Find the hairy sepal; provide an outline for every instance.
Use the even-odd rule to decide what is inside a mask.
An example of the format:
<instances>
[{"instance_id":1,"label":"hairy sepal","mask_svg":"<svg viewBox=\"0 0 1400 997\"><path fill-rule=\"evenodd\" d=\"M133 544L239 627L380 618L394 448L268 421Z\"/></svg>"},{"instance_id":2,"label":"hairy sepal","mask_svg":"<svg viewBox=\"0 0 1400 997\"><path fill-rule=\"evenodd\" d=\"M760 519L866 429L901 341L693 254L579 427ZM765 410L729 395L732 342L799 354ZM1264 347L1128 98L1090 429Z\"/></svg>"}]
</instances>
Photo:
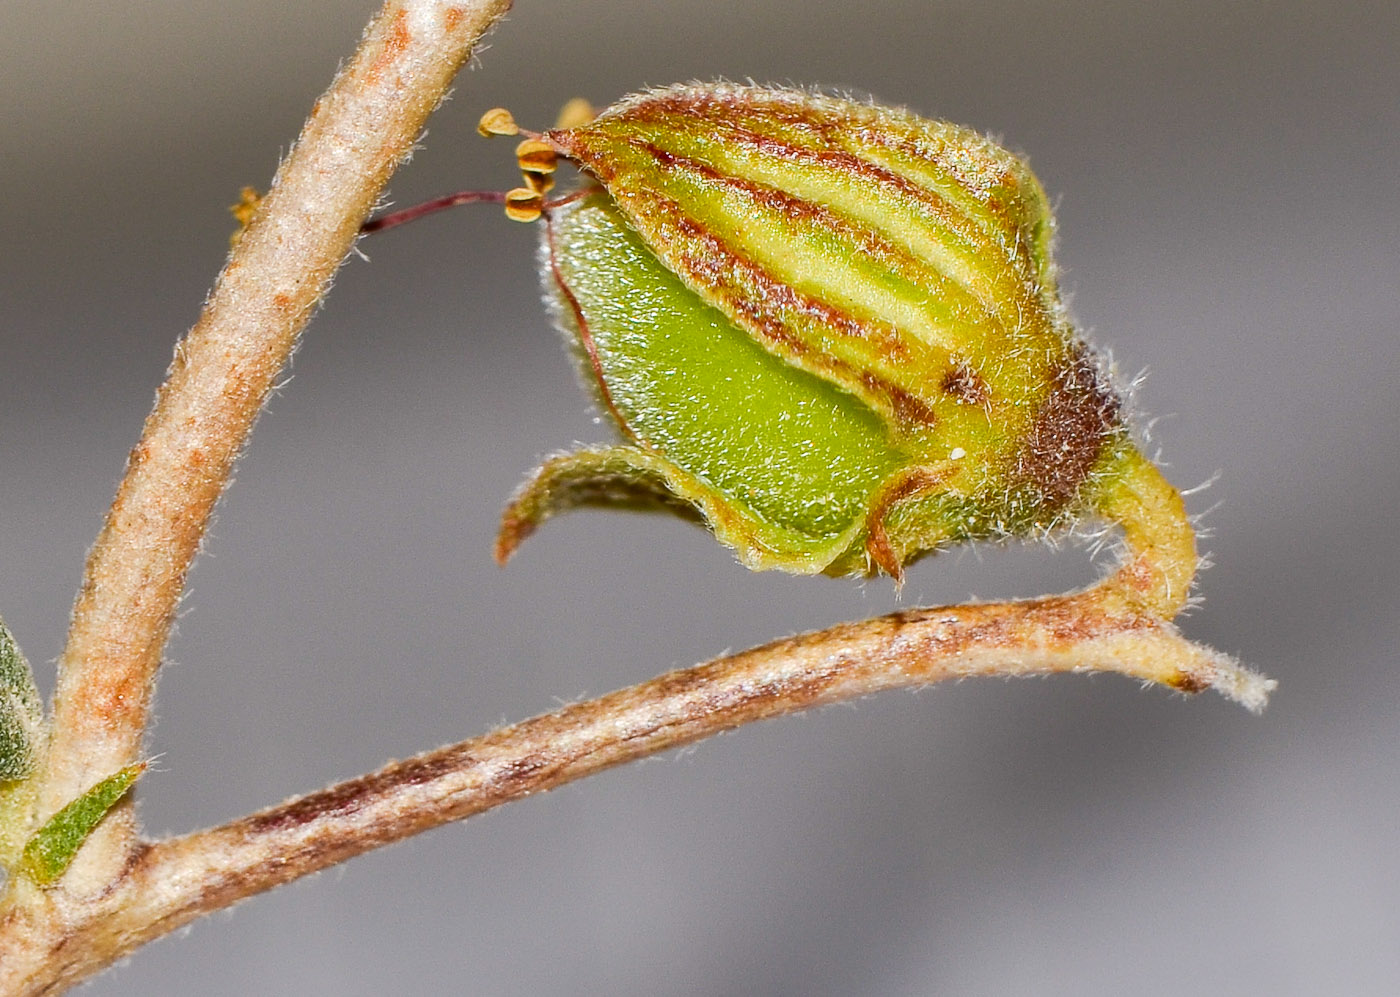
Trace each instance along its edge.
<instances>
[{"instance_id":1,"label":"hairy sepal","mask_svg":"<svg viewBox=\"0 0 1400 997\"><path fill-rule=\"evenodd\" d=\"M598 398L638 457L638 487L619 490L615 456L609 458L610 485L588 485L588 460L549 464L512 506L503 536L521 537L547 515L573 505L653 498L697 512L748 566L834 574L884 571L898 578L907 562L944 544L977 537L1036 534L1070 524L1085 512L1085 486L1102 460L1124 440L1116 396L1065 319L1054 282L1053 223L1040 185L1020 158L966 129L888 108L809 93L722 84L677 87L628 98L585 125L548 132L544 138L598 185L549 208L543 252L546 285Z\"/></svg>"}]
</instances>

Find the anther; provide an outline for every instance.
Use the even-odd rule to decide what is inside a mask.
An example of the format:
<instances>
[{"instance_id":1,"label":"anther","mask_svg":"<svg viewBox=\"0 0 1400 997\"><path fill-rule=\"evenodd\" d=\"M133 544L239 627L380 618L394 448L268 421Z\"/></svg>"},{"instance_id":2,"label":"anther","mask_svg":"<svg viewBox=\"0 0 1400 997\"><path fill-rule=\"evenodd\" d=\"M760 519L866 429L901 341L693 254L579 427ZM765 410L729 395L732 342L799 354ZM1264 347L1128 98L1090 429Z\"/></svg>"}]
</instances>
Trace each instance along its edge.
<instances>
[{"instance_id":1,"label":"anther","mask_svg":"<svg viewBox=\"0 0 1400 997\"><path fill-rule=\"evenodd\" d=\"M480 118L478 125L478 131L483 137L502 136L513 136L519 134L519 128L510 112L504 108L497 107L489 110Z\"/></svg>"},{"instance_id":2,"label":"anther","mask_svg":"<svg viewBox=\"0 0 1400 997\"><path fill-rule=\"evenodd\" d=\"M595 109L590 102L581 97L576 97L567 102L561 109L554 126L556 129L563 130L580 127L592 121L596 115Z\"/></svg>"},{"instance_id":3,"label":"anther","mask_svg":"<svg viewBox=\"0 0 1400 997\"><path fill-rule=\"evenodd\" d=\"M558 155L555 149L547 142L537 139L526 139L517 146L515 152L520 169L525 172L546 174L554 172L557 167Z\"/></svg>"},{"instance_id":4,"label":"anther","mask_svg":"<svg viewBox=\"0 0 1400 997\"><path fill-rule=\"evenodd\" d=\"M542 195L551 190L554 186L553 174L530 171L522 171L522 176L526 186L536 193Z\"/></svg>"},{"instance_id":5,"label":"anther","mask_svg":"<svg viewBox=\"0 0 1400 997\"><path fill-rule=\"evenodd\" d=\"M508 218L521 222L533 222L541 216L543 209L543 195L529 188L516 188L506 192L504 210Z\"/></svg>"}]
</instances>

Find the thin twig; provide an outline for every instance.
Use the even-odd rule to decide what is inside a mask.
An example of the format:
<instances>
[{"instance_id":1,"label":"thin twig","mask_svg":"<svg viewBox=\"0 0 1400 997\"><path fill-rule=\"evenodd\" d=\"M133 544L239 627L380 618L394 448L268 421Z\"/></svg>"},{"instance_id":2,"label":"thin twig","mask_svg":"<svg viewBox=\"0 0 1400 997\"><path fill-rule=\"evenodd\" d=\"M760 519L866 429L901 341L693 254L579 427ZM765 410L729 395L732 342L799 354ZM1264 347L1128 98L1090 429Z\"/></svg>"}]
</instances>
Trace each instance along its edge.
<instances>
[{"instance_id":1,"label":"thin twig","mask_svg":"<svg viewBox=\"0 0 1400 997\"><path fill-rule=\"evenodd\" d=\"M388 230L421 218L430 214L465 204L485 202L492 203L504 203L506 198L505 192L497 191L463 191L447 195L404 209L380 216L365 223L361 229L362 233L367 234Z\"/></svg>"},{"instance_id":2,"label":"thin twig","mask_svg":"<svg viewBox=\"0 0 1400 997\"><path fill-rule=\"evenodd\" d=\"M87 563L65 648L59 660L52 737L41 781L36 820L43 820L99 780L138 759L156 675L185 579L213 510L267 395L392 172L406 156L478 40L509 8L511 0L388 0L369 24L356 53L314 107L299 138L224 268L197 323L181 342ZM55 887L40 892L20 876L12 880L0 911L0 993L51 992L85 977L116 958L116 950L83 946L77 939L93 937L94 921L111 913L110 901L139 847L131 807L119 806L88 839L73 865Z\"/></svg>"},{"instance_id":3,"label":"thin twig","mask_svg":"<svg viewBox=\"0 0 1400 997\"><path fill-rule=\"evenodd\" d=\"M1021 676L1068 672L1110 671L1192 692L1211 688L1259 710L1273 684L1216 652L1185 640L1170 624L1145 616L1121 616L1087 610L1084 595L1028 601L914 610L790 638L658 678L414 758L210 830L144 846L111 892L99 901L107 913L88 922L87 937L70 941L69 952L102 952L110 959L220 908L389 843L651 754L678 747L744 724L897 687L979 675Z\"/></svg>"},{"instance_id":4,"label":"thin twig","mask_svg":"<svg viewBox=\"0 0 1400 997\"><path fill-rule=\"evenodd\" d=\"M300 137L220 276L196 325L181 343L89 559L57 677L54 732L40 804L40 819L54 812L95 782L139 758L157 669L187 574L211 514L269 391L394 168L406 155L475 42L508 7L510 0L389 0L369 26L357 54L315 106ZM99 888L122 860L119 845L135 833L129 815L113 814L100 834L83 850L93 888Z\"/></svg>"}]
</instances>

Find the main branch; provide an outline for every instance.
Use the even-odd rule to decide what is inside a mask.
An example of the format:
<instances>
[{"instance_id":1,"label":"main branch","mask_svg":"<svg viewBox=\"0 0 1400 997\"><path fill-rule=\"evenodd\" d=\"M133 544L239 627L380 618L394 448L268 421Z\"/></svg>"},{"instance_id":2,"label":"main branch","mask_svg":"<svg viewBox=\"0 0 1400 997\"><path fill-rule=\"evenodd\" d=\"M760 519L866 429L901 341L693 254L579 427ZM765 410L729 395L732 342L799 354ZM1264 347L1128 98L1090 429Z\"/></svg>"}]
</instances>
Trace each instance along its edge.
<instances>
[{"instance_id":1,"label":"main branch","mask_svg":"<svg viewBox=\"0 0 1400 997\"><path fill-rule=\"evenodd\" d=\"M100 779L136 760L141 751L155 677L187 574L213 510L266 396L395 167L401 162L477 40L510 5L510 0L389 0L370 24L355 56L314 107L303 132L224 268L197 323L180 345L89 559L58 671L54 731L38 815L45 818ZM71 888L85 880L99 890L122 861L123 844L134 840L130 816L115 812L85 850L86 872L74 867Z\"/></svg>"},{"instance_id":2,"label":"main branch","mask_svg":"<svg viewBox=\"0 0 1400 997\"><path fill-rule=\"evenodd\" d=\"M1083 594L1038 600L913 610L778 641L656 679L413 758L214 829L138 847L120 878L92 906L83 931L63 941L67 981L74 981L143 944L212 911L389 843L651 754L693 742L744 724L891 688L980 675L1016 676L1106 670L1192 692L1213 688L1257 711L1273 684L1218 653L1184 640L1170 624L1151 617L1093 611ZM16 974L9 982L27 994L33 980Z\"/></svg>"}]
</instances>

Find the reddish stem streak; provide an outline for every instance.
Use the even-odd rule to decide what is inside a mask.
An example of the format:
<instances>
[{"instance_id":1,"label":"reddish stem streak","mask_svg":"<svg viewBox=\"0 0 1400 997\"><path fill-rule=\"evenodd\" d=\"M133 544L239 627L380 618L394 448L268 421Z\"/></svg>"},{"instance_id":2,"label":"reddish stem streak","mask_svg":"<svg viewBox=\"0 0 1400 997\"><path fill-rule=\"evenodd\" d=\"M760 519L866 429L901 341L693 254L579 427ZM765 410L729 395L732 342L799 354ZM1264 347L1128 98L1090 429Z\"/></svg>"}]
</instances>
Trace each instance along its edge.
<instances>
[{"instance_id":1,"label":"reddish stem streak","mask_svg":"<svg viewBox=\"0 0 1400 997\"><path fill-rule=\"evenodd\" d=\"M390 213L369 221L362 226L360 231L365 234L391 229L433 213L463 204L482 202L504 204L506 195L503 191L463 191L447 195L395 212Z\"/></svg>"}]
</instances>

